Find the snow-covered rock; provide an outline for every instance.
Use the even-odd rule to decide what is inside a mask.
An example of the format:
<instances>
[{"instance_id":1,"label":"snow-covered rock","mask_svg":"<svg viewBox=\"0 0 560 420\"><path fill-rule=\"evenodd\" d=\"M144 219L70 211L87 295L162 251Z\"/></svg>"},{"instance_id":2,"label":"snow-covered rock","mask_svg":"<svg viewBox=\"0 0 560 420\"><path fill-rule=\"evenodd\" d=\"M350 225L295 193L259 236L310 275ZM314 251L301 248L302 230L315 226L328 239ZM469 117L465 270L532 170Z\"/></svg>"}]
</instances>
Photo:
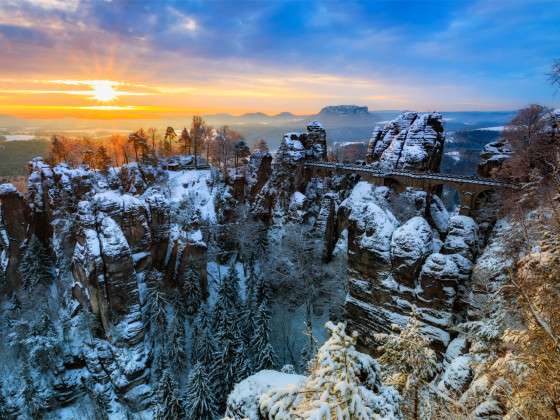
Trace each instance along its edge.
<instances>
[{"instance_id":1,"label":"snow-covered rock","mask_svg":"<svg viewBox=\"0 0 560 420\"><path fill-rule=\"evenodd\" d=\"M424 260L433 250L433 238L432 229L426 220L421 217L413 217L394 231L391 241L391 253L392 273L396 280L414 289L414 282L420 267Z\"/></svg>"},{"instance_id":2,"label":"snow-covered rock","mask_svg":"<svg viewBox=\"0 0 560 420\"><path fill-rule=\"evenodd\" d=\"M373 133L368 148L367 162L378 168L388 170L399 169L425 171L437 171L441 162L445 137L443 133L442 116L438 113L425 113L407 112L381 127L377 127Z\"/></svg>"},{"instance_id":3,"label":"snow-covered rock","mask_svg":"<svg viewBox=\"0 0 560 420\"><path fill-rule=\"evenodd\" d=\"M478 240L478 228L475 221L471 217L460 215L455 215L449 219L449 231L447 235L442 249L442 253L449 254L459 253L468 259L472 261L477 254L479 245Z\"/></svg>"}]
</instances>

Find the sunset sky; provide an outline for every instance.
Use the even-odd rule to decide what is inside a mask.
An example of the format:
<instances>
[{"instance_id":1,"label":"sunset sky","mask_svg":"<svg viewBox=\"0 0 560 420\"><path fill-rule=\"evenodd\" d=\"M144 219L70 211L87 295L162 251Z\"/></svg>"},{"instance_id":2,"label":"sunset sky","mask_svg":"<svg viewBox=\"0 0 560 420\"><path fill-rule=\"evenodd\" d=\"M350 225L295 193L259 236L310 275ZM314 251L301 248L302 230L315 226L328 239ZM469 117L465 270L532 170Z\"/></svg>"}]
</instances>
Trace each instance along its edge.
<instances>
[{"instance_id":1,"label":"sunset sky","mask_svg":"<svg viewBox=\"0 0 560 420\"><path fill-rule=\"evenodd\" d=\"M195 113L293 112L310 114L329 104L363 104L373 109L464 110L510 110L534 102L557 106L560 97L546 80L553 59L560 58L560 1L372 1L368 2L268 1L206 1L0 0L0 114L23 117L57 118L66 117L99 118L165 117Z\"/></svg>"}]
</instances>

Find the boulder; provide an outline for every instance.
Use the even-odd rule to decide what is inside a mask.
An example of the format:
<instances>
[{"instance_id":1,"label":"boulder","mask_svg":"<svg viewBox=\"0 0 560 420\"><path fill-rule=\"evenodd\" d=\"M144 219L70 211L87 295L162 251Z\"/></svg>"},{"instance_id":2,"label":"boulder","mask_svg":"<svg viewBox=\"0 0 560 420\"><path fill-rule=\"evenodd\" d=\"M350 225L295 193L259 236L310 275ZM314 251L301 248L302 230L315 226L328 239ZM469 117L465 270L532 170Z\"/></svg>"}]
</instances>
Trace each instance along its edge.
<instances>
[{"instance_id":1,"label":"boulder","mask_svg":"<svg viewBox=\"0 0 560 420\"><path fill-rule=\"evenodd\" d=\"M478 252L478 228L476 223L471 217L460 215L455 215L449 219L449 230L441 251L444 254L451 254L458 253L471 261L473 261Z\"/></svg>"},{"instance_id":2,"label":"boulder","mask_svg":"<svg viewBox=\"0 0 560 420\"><path fill-rule=\"evenodd\" d=\"M413 217L394 231L391 241L391 260L393 277L399 282L404 284L409 287L414 288L417 275L424 260L432 251L433 247L432 239L433 239L432 229L425 219L421 217Z\"/></svg>"}]
</instances>

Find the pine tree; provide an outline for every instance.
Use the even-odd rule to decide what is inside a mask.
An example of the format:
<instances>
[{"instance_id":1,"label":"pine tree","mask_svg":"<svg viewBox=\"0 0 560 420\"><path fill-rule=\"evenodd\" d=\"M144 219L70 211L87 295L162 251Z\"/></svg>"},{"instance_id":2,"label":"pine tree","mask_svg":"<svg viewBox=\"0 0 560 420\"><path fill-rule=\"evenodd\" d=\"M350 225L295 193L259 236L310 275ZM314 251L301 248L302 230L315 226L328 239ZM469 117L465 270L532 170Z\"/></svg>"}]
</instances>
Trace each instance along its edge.
<instances>
[{"instance_id":1,"label":"pine tree","mask_svg":"<svg viewBox=\"0 0 560 420\"><path fill-rule=\"evenodd\" d=\"M253 151L259 151L257 152L267 153L269 150L267 142L263 139L261 138L256 141L253 146Z\"/></svg>"},{"instance_id":2,"label":"pine tree","mask_svg":"<svg viewBox=\"0 0 560 420\"><path fill-rule=\"evenodd\" d=\"M186 418L185 416L184 403L183 399L178 395L178 385L173 378L169 370L165 369L159 382L156 394L157 398L158 404L155 410L154 417L157 420L174 420Z\"/></svg>"},{"instance_id":3,"label":"pine tree","mask_svg":"<svg viewBox=\"0 0 560 420\"><path fill-rule=\"evenodd\" d=\"M167 127L163 140L162 149L162 151L164 156L170 156L173 152L173 144L176 140L177 139L177 135L172 126Z\"/></svg>"},{"instance_id":4,"label":"pine tree","mask_svg":"<svg viewBox=\"0 0 560 420\"><path fill-rule=\"evenodd\" d=\"M184 273L183 278L183 282L182 287L185 304L185 310L188 315L193 315L197 310L202 300L201 292L200 287L200 274L190 263Z\"/></svg>"},{"instance_id":5,"label":"pine tree","mask_svg":"<svg viewBox=\"0 0 560 420\"><path fill-rule=\"evenodd\" d=\"M85 166L86 165L91 168L94 169L96 168L95 154L93 150L89 149L88 149L83 153L82 162Z\"/></svg>"},{"instance_id":6,"label":"pine tree","mask_svg":"<svg viewBox=\"0 0 560 420\"><path fill-rule=\"evenodd\" d=\"M148 143L148 139L146 134L143 129L140 129L135 132L129 135L128 140L132 145L135 153L136 162L141 161L145 162L150 160L151 156L150 149Z\"/></svg>"},{"instance_id":7,"label":"pine tree","mask_svg":"<svg viewBox=\"0 0 560 420\"><path fill-rule=\"evenodd\" d=\"M109 155L106 148L104 146L100 146L97 150L95 154L95 167L105 174L107 173L112 164L112 160Z\"/></svg>"},{"instance_id":8,"label":"pine tree","mask_svg":"<svg viewBox=\"0 0 560 420\"><path fill-rule=\"evenodd\" d=\"M308 299L306 303L306 319L305 324L306 328L305 331L306 341L301 353L302 357L302 370L307 371L310 367L309 365L317 353L318 345L317 341L313 334L312 320L311 313L311 304Z\"/></svg>"},{"instance_id":9,"label":"pine tree","mask_svg":"<svg viewBox=\"0 0 560 420\"><path fill-rule=\"evenodd\" d=\"M411 418L419 418L419 391L422 385L432 378L436 371L437 363L437 355L430 346L430 340L423 335L421 329L421 323L416 318L412 318L407 326L401 330L399 335L393 334L375 334L376 339L383 344L378 348L383 355L378 359L384 370L384 382L393 385L400 390L405 399L406 404L403 411L407 412Z\"/></svg>"},{"instance_id":10,"label":"pine tree","mask_svg":"<svg viewBox=\"0 0 560 420\"><path fill-rule=\"evenodd\" d=\"M176 316L171 324L168 332L169 342L167 348L167 354L169 361L169 366L174 366L174 372L178 375L182 374L187 368L187 364L186 343L184 325L180 317Z\"/></svg>"},{"instance_id":11,"label":"pine tree","mask_svg":"<svg viewBox=\"0 0 560 420\"><path fill-rule=\"evenodd\" d=\"M24 287L28 290L33 289L37 284L42 283L47 284L51 279L51 261L45 248L35 235L33 235L27 244L19 265L19 270L22 277Z\"/></svg>"},{"instance_id":12,"label":"pine tree","mask_svg":"<svg viewBox=\"0 0 560 420\"><path fill-rule=\"evenodd\" d=\"M221 332L220 342L221 348L217 353L216 376L215 387L216 385L216 391L221 407L224 408L227 397L239 379L238 368L240 366L238 353L239 343L234 330L227 328Z\"/></svg>"},{"instance_id":13,"label":"pine tree","mask_svg":"<svg viewBox=\"0 0 560 420\"><path fill-rule=\"evenodd\" d=\"M92 398L94 404L96 420L108 420L109 418L108 414L111 412L110 403L110 397L106 393L102 392L92 392L91 398Z\"/></svg>"},{"instance_id":14,"label":"pine tree","mask_svg":"<svg viewBox=\"0 0 560 420\"><path fill-rule=\"evenodd\" d=\"M186 155L190 155L192 152L192 141L191 136L187 128L184 128L181 133L181 135L179 141L182 147L182 153Z\"/></svg>"},{"instance_id":15,"label":"pine tree","mask_svg":"<svg viewBox=\"0 0 560 420\"><path fill-rule=\"evenodd\" d=\"M64 139L58 136L53 136L51 140L50 149L50 162L54 165L61 162L65 161L67 157L67 153L66 146L64 143Z\"/></svg>"},{"instance_id":16,"label":"pine tree","mask_svg":"<svg viewBox=\"0 0 560 420\"><path fill-rule=\"evenodd\" d=\"M208 326L200 332L195 341L193 345L193 363L199 362L203 364L211 375L215 367L216 361L216 343Z\"/></svg>"},{"instance_id":17,"label":"pine tree","mask_svg":"<svg viewBox=\"0 0 560 420\"><path fill-rule=\"evenodd\" d=\"M190 419L205 420L213 420L217 415L217 403L214 395L214 391L211 385L211 378L203 364L197 362L190 374L186 389L186 418Z\"/></svg>"},{"instance_id":18,"label":"pine tree","mask_svg":"<svg viewBox=\"0 0 560 420\"><path fill-rule=\"evenodd\" d=\"M32 379L29 365L25 361L22 371L22 377L24 382L22 392L23 401L31 418L36 419L42 419L42 411L46 406L45 402L40 393L33 379Z\"/></svg>"},{"instance_id":19,"label":"pine tree","mask_svg":"<svg viewBox=\"0 0 560 420\"><path fill-rule=\"evenodd\" d=\"M213 322L214 329L217 333L219 338L220 331L228 327L235 325L235 321L239 316L240 305L239 284L239 279L234 265L230 265L226 278L221 280L220 286L215 306L214 305Z\"/></svg>"},{"instance_id":20,"label":"pine tree","mask_svg":"<svg viewBox=\"0 0 560 420\"><path fill-rule=\"evenodd\" d=\"M252 351L254 355L254 368L256 372L264 369L273 369L277 363L277 357L273 348L270 342L270 315L266 301L263 301L259 307L258 312L256 315L256 327L252 342Z\"/></svg>"},{"instance_id":21,"label":"pine tree","mask_svg":"<svg viewBox=\"0 0 560 420\"><path fill-rule=\"evenodd\" d=\"M16 418L12 415L12 411L4 394L3 387L2 383L0 381L0 419L9 419Z\"/></svg>"},{"instance_id":22,"label":"pine tree","mask_svg":"<svg viewBox=\"0 0 560 420\"><path fill-rule=\"evenodd\" d=\"M283 390L274 390L260 397L260 410L265 418L276 419L322 419L345 420L353 419L360 420L401 418L398 406L398 394L391 389L383 387L379 379L377 362L369 356L356 351L355 346L357 335L348 336L345 331L346 325L342 323L335 325L329 321L326 325L332 335L319 350L307 380L301 385Z\"/></svg>"},{"instance_id":23,"label":"pine tree","mask_svg":"<svg viewBox=\"0 0 560 420\"><path fill-rule=\"evenodd\" d=\"M270 292L268 286L266 282L262 276L261 276L257 278L255 294L255 303L257 307L261 305L262 302L267 301L270 299Z\"/></svg>"}]
</instances>

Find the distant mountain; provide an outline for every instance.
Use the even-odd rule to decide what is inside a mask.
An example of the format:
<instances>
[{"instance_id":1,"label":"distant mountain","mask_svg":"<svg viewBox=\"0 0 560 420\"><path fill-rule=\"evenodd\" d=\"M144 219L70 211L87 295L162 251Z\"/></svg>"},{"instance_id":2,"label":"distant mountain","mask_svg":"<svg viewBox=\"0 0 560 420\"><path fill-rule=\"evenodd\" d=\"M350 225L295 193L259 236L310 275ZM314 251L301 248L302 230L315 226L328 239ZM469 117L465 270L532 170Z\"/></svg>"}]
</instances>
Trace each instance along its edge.
<instances>
[{"instance_id":1,"label":"distant mountain","mask_svg":"<svg viewBox=\"0 0 560 420\"><path fill-rule=\"evenodd\" d=\"M334 115L339 116L370 116L369 111L367 106L347 105L337 105L333 106L329 106L325 107L319 112L318 116L330 116Z\"/></svg>"}]
</instances>

